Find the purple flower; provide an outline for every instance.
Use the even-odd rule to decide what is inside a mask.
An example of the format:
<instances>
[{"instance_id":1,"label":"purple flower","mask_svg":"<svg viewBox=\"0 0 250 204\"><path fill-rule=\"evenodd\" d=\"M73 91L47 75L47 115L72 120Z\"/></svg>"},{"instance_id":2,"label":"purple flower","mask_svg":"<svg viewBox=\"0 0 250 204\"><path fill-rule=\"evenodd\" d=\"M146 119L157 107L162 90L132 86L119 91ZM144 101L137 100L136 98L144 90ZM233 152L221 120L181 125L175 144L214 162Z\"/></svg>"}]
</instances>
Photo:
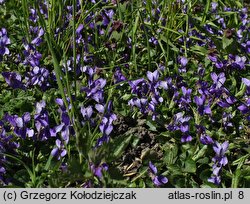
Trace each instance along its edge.
<instances>
[{"instance_id":1,"label":"purple flower","mask_svg":"<svg viewBox=\"0 0 250 204\"><path fill-rule=\"evenodd\" d=\"M117 117L114 113L110 112L112 111L112 101L109 101L107 105L106 112L102 118L101 124L100 124L99 128L102 134L103 134L102 137L97 140L97 142L96 147L97 147L101 146L104 142L108 142L109 140L109 136L111 133L113 129L113 120L114 122L117 118Z\"/></svg>"},{"instance_id":2,"label":"purple flower","mask_svg":"<svg viewBox=\"0 0 250 204\"><path fill-rule=\"evenodd\" d=\"M78 28L76 30L76 34L80 34L84 27L83 24L79 24Z\"/></svg>"},{"instance_id":3,"label":"purple flower","mask_svg":"<svg viewBox=\"0 0 250 204\"><path fill-rule=\"evenodd\" d=\"M209 59L213 62L217 62L218 61L217 56L215 53L210 53L208 56Z\"/></svg>"},{"instance_id":4,"label":"purple flower","mask_svg":"<svg viewBox=\"0 0 250 204\"><path fill-rule=\"evenodd\" d=\"M51 155L55 157L59 160L64 157L67 153L67 151L68 150L64 149L64 144L60 141L62 140L57 139L56 142L56 147L51 151Z\"/></svg>"},{"instance_id":5,"label":"purple flower","mask_svg":"<svg viewBox=\"0 0 250 204\"><path fill-rule=\"evenodd\" d=\"M246 95L248 95L249 97L250 93L250 80L246 78L243 78L241 79L243 83L247 86Z\"/></svg>"},{"instance_id":6,"label":"purple flower","mask_svg":"<svg viewBox=\"0 0 250 204\"><path fill-rule=\"evenodd\" d=\"M87 108L81 107L81 113L83 117L85 120L89 120L91 117L93 113L93 111L92 106L88 106Z\"/></svg>"},{"instance_id":7,"label":"purple flower","mask_svg":"<svg viewBox=\"0 0 250 204\"><path fill-rule=\"evenodd\" d=\"M42 141L46 140L51 136L50 132L49 123L49 115L46 109L45 108L46 104L45 101L41 101L36 103L36 114L34 115L35 125L35 126L37 130L37 134L38 138Z\"/></svg>"},{"instance_id":8,"label":"purple flower","mask_svg":"<svg viewBox=\"0 0 250 204\"><path fill-rule=\"evenodd\" d=\"M228 141L225 141L225 142L221 144L216 141L213 144L213 149L216 154L213 158L212 160L214 163L212 167L213 169L213 173L212 177L208 179L208 181L217 184L215 185L219 185L221 181L220 178L219 174L223 166L225 166L228 162L228 160L225 154L228 149L229 144Z\"/></svg>"},{"instance_id":9,"label":"purple flower","mask_svg":"<svg viewBox=\"0 0 250 204\"><path fill-rule=\"evenodd\" d=\"M189 109L190 105L189 105L191 102L191 95L192 89L189 89L183 86L181 88L182 92L182 96L179 96L181 97L177 100L176 101L178 104L180 108Z\"/></svg>"},{"instance_id":10,"label":"purple flower","mask_svg":"<svg viewBox=\"0 0 250 204\"><path fill-rule=\"evenodd\" d=\"M219 185L221 182L221 177L219 176L213 176L209 178L208 181L209 182L216 184L214 185Z\"/></svg>"},{"instance_id":11,"label":"purple flower","mask_svg":"<svg viewBox=\"0 0 250 204\"><path fill-rule=\"evenodd\" d=\"M247 60L245 56L239 57L241 56L236 55L235 57L233 56L231 57L232 61L231 65L232 67L233 68L241 70L245 68L245 64L246 60Z\"/></svg>"},{"instance_id":12,"label":"purple flower","mask_svg":"<svg viewBox=\"0 0 250 204\"><path fill-rule=\"evenodd\" d=\"M182 67L185 67L187 65L188 61L189 60L185 57L183 56L181 57L180 57L179 61Z\"/></svg>"},{"instance_id":13,"label":"purple flower","mask_svg":"<svg viewBox=\"0 0 250 204\"><path fill-rule=\"evenodd\" d=\"M213 144L214 142L212 138L206 134L206 128L204 126L200 125L195 125L197 130L197 133L200 137L200 142L205 145Z\"/></svg>"},{"instance_id":14,"label":"purple flower","mask_svg":"<svg viewBox=\"0 0 250 204\"><path fill-rule=\"evenodd\" d=\"M217 75L217 74L213 72L212 74L211 72L211 77L214 83L216 89L217 88L221 88L225 82L226 80L226 78L224 72L222 72Z\"/></svg>"},{"instance_id":15,"label":"purple flower","mask_svg":"<svg viewBox=\"0 0 250 204\"><path fill-rule=\"evenodd\" d=\"M140 109L140 111L144 114L148 112L147 105L148 107L148 102L147 98L140 98L142 99L136 98L131 99L128 103L129 105L134 106L135 106Z\"/></svg>"},{"instance_id":16,"label":"purple flower","mask_svg":"<svg viewBox=\"0 0 250 204\"><path fill-rule=\"evenodd\" d=\"M247 114L249 111L249 107L247 105L243 104L242 103L239 107L238 105L238 110L240 110L242 114Z\"/></svg>"},{"instance_id":17,"label":"purple flower","mask_svg":"<svg viewBox=\"0 0 250 204\"><path fill-rule=\"evenodd\" d=\"M149 87L146 81L142 78L132 81L129 81L129 84L132 90L133 95L134 94L136 94L140 97L144 96L148 93L149 89ZM153 81L153 78L157 76L157 74L153 76L153 72L151 76L149 76Z\"/></svg>"},{"instance_id":18,"label":"purple flower","mask_svg":"<svg viewBox=\"0 0 250 204\"><path fill-rule=\"evenodd\" d=\"M27 112L21 117L20 117L17 115L13 115L6 114L5 117L6 121L8 121L14 128L14 133L18 136L22 137L24 139L27 137L25 136L32 137L34 136L34 130L27 127L27 125L31 119L30 115L31 114Z\"/></svg>"},{"instance_id":19,"label":"purple flower","mask_svg":"<svg viewBox=\"0 0 250 204\"><path fill-rule=\"evenodd\" d=\"M9 162L6 157L5 154L6 153L14 155L16 154L16 150L19 146L19 144L15 142L14 143L13 136L8 134L7 132L9 128L8 126L4 125L5 120L3 121L0 120L0 154L0 185L3 186L8 185L9 181L7 177L6 178L7 168L5 168L6 163L8 165Z\"/></svg>"},{"instance_id":20,"label":"purple flower","mask_svg":"<svg viewBox=\"0 0 250 204\"><path fill-rule=\"evenodd\" d=\"M44 30L41 28L35 27L38 28L34 30L32 26L30 29L30 30L34 32L32 33L36 35L36 37L31 41L31 45L32 44L35 46L39 46L42 42L43 41L41 37L44 35Z\"/></svg>"},{"instance_id":21,"label":"purple flower","mask_svg":"<svg viewBox=\"0 0 250 204\"><path fill-rule=\"evenodd\" d=\"M155 165L153 165L153 164L150 160L149 164L149 168L150 170L153 174L157 174L157 169Z\"/></svg>"},{"instance_id":22,"label":"purple flower","mask_svg":"<svg viewBox=\"0 0 250 204\"><path fill-rule=\"evenodd\" d=\"M200 138L200 142L205 145L213 144L214 143L213 139L209 136L204 134L202 134Z\"/></svg>"},{"instance_id":23,"label":"purple flower","mask_svg":"<svg viewBox=\"0 0 250 204\"><path fill-rule=\"evenodd\" d=\"M248 41L245 43L240 44L242 45L244 51L249 54L250 52L250 41ZM238 32L237 33L238 35Z\"/></svg>"},{"instance_id":24,"label":"purple flower","mask_svg":"<svg viewBox=\"0 0 250 204\"><path fill-rule=\"evenodd\" d=\"M229 144L228 141L223 142L225 143L220 144L216 141L213 146L213 150L214 150L216 154L215 158L218 159L219 157L224 167L227 163L227 158L224 156L226 152L228 149Z\"/></svg>"},{"instance_id":25,"label":"purple flower","mask_svg":"<svg viewBox=\"0 0 250 204\"><path fill-rule=\"evenodd\" d=\"M162 175L157 175L157 168L150 160L149 165L149 172L151 177L154 184L158 187L167 183L168 181L168 179Z\"/></svg>"},{"instance_id":26,"label":"purple flower","mask_svg":"<svg viewBox=\"0 0 250 204\"><path fill-rule=\"evenodd\" d=\"M48 81L50 79L49 75L49 71L45 68L41 68L37 66L36 66L34 67L33 67L31 72L30 72L28 77L27 78L27 86L31 85L33 86L38 85L44 92L50 85Z\"/></svg>"},{"instance_id":27,"label":"purple flower","mask_svg":"<svg viewBox=\"0 0 250 204\"><path fill-rule=\"evenodd\" d=\"M79 44L82 42L84 42L83 38L81 33L84 27L83 24L80 24L76 30L76 43Z\"/></svg>"},{"instance_id":28,"label":"purple flower","mask_svg":"<svg viewBox=\"0 0 250 204\"><path fill-rule=\"evenodd\" d=\"M71 124L70 118L66 110L66 108L62 99L58 98L57 97L56 102L59 106L59 110L58 111L61 115L61 124L58 125L51 129L50 128L50 133L52 137L55 137L59 132L61 133L61 137L66 144L69 142L69 138L72 133L73 136L74 132L74 131ZM70 109L70 106L69 107Z\"/></svg>"},{"instance_id":29,"label":"purple flower","mask_svg":"<svg viewBox=\"0 0 250 204\"><path fill-rule=\"evenodd\" d=\"M36 10L32 8L30 8L30 13L29 20L30 20L35 23L37 22L38 18L38 16Z\"/></svg>"},{"instance_id":30,"label":"purple flower","mask_svg":"<svg viewBox=\"0 0 250 204\"><path fill-rule=\"evenodd\" d=\"M211 2L212 11L215 12L218 6L218 3L216 2Z\"/></svg>"},{"instance_id":31,"label":"purple flower","mask_svg":"<svg viewBox=\"0 0 250 204\"><path fill-rule=\"evenodd\" d=\"M108 25L112 19L114 14L114 10L112 9L108 10L103 10L103 12L101 13L103 20L102 22L103 26L108 26Z\"/></svg>"},{"instance_id":32,"label":"purple flower","mask_svg":"<svg viewBox=\"0 0 250 204\"><path fill-rule=\"evenodd\" d=\"M155 176L153 180L153 182L156 186L160 186L166 184L168 181L169 180L165 177L161 175L157 176Z\"/></svg>"},{"instance_id":33,"label":"purple flower","mask_svg":"<svg viewBox=\"0 0 250 204\"><path fill-rule=\"evenodd\" d=\"M11 44L10 43L10 40L7 35L7 30L4 28L3 27L0 31L0 62L2 57L2 56L6 55L10 55L8 54L10 53L8 47L7 49L7 45Z\"/></svg>"},{"instance_id":34,"label":"purple flower","mask_svg":"<svg viewBox=\"0 0 250 204\"><path fill-rule=\"evenodd\" d=\"M22 80L21 75L17 74L19 73L11 72L2 72L3 77L4 77L7 84L14 89L25 89L25 87L22 83Z\"/></svg>"},{"instance_id":35,"label":"purple flower","mask_svg":"<svg viewBox=\"0 0 250 204\"><path fill-rule=\"evenodd\" d=\"M200 115L202 115L206 114L210 115L212 114L211 109L208 103L208 105L205 105L205 102L206 98L203 94L201 97L196 96L194 97L194 101L198 107L198 111Z\"/></svg>"},{"instance_id":36,"label":"purple flower","mask_svg":"<svg viewBox=\"0 0 250 204\"><path fill-rule=\"evenodd\" d=\"M231 96L230 96L226 98L226 101L221 100L217 103L220 107L227 108L231 106L232 105L237 101L235 97Z\"/></svg>"},{"instance_id":37,"label":"purple flower","mask_svg":"<svg viewBox=\"0 0 250 204\"><path fill-rule=\"evenodd\" d=\"M184 143L192 141L192 139L193 139L191 135L187 134L184 134L181 138L181 142Z\"/></svg>"},{"instance_id":38,"label":"purple flower","mask_svg":"<svg viewBox=\"0 0 250 204\"><path fill-rule=\"evenodd\" d=\"M23 51L25 58L24 63L23 61L24 65L30 65L32 67L38 66L39 68L40 64L40 59L42 58L42 54L37 51L35 47L36 46L34 46L30 44L26 44L28 43L24 42L24 46L25 50Z\"/></svg>"},{"instance_id":39,"label":"purple flower","mask_svg":"<svg viewBox=\"0 0 250 204\"><path fill-rule=\"evenodd\" d=\"M127 79L122 73L120 68L118 68L115 70L114 77L114 81L115 85L117 83L123 82L121 81L126 81Z\"/></svg>"},{"instance_id":40,"label":"purple flower","mask_svg":"<svg viewBox=\"0 0 250 204\"><path fill-rule=\"evenodd\" d=\"M232 117L232 114L230 113L223 112L223 116L222 121L223 121L223 125L226 131L228 128L229 127L233 127L232 121L231 123L230 121Z\"/></svg>"},{"instance_id":41,"label":"purple flower","mask_svg":"<svg viewBox=\"0 0 250 204\"><path fill-rule=\"evenodd\" d=\"M247 86L250 87L250 80L246 78L242 78L242 82Z\"/></svg>"},{"instance_id":42,"label":"purple flower","mask_svg":"<svg viewBox=\"0 0 250 204\"><path fill-rule=\"evenodd\" d=\"M100 180L103 176L103 173L101 172L109 170L108 169L108 165L106 163L102 163L101 165L96 166L93 164L90 165L91 170L94 176L98 177Z\"/></svg>"},{"instance_id":43,"label":"purple flower","mask_svg":"<svg viewBox=\"0 0 250 204\"><path fill-rule=\"evenodd\" d=\"M153 83L153 82L157 82L159 77L159 73L158 70L156 70L153 72L147 71L147 77L149 81Z\"/></svg>"},{"instance_id":44,"label":"purple flower","mask_svg":"<svg viewBox=\"0 0 250 204\"><path fill-rule=\"evenodd\" d=\"M89 85L88 87L84 87L80 90L86 92L88 98L92 98L93 99L98 103L102 103L104 101L103 90L103 89L106 84L106 80L101 78L98 79L94 81L93 82L89 81Z\"/></svg>"},{"instance_id":45,"label":"purple flower","mask_svg":"<svg viewBox=\"0 0 250 204\"><path fill-rule=\"evenodd\" d=\"M158 41L155 37L151 37L149 40L149 42L155 44L153 45L158 45Z\"/></svg>"}]
</instances>

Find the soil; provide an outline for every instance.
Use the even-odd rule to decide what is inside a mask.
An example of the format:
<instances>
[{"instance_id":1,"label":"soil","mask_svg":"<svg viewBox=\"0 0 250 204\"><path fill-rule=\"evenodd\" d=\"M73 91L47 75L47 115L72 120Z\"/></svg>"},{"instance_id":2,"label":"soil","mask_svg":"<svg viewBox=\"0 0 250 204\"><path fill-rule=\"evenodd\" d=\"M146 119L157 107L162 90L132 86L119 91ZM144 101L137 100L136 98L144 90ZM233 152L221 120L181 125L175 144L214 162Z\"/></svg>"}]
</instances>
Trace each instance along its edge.
<instances>
[{"instance_id":1,"label":"soil","mask_svg":"<svg viewBox=\"0 0 250 204\"><path fill-rule=\"evenodd\" d=\"M130 144L126 149L124 154L119 162L120 163L119 168L123 175L131 177L136 175L144 160L151 158L155 160L158 160L162 158L163 154L159 144L156 139L157 134L147 129L146 120L142 119L135 120L131 118L119 116L114 125L113 137L117 137L125 135L134 135L136 139L138 139L136 146Z\"/></svg>"}]
</instances>

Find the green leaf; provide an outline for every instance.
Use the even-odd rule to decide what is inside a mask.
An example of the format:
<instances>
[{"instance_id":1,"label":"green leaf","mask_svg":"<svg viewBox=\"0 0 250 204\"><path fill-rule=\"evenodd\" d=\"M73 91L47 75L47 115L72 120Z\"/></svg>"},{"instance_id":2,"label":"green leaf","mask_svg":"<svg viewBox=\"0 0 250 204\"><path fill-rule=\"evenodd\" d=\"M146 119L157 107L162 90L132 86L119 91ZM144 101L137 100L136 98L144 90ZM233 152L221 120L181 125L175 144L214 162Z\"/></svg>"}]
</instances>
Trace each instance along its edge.
<instances>
[{"instance_id":1,"label":"green leaf","mask_svg":"<svg viewBox=\"0 0 250 204\"><path fill-rule=\"evenodd\" d=\"M165 154L164 155L164 161L167 165L174 164L176 160L178 152L178 145L174 145L170 144L168 146L164 147Z\"/></svg>"},{"instance_id":2,"label":"green leaf","mask_svg":"<svg viewBox=\"0 0 250 204\"><path fill-rule=\"evenodd\" d=\"M203 149L200 149L198 153L191 158L195 161L196 161L200 158L204 156L207 150L208 146L206 145L205 145L201 148Z\"/></svg>"},{"instance_id":3,"label":"green leaf","mask_svg":"<svg viewBox=\"0 0 250 204\"><path fill-rule=\"evenodd\" d=\"M191 51L196 52L194 53L198 53L205 56L206 54L207 56L208 50L207 49L201 46L196 45L191 47Z\"/></svg>"},{"instance_id":4,"label":"green leaf","mask_svg":"<svg viewBox=\"0 0 250 204\"><path fill-rule=\"evenodd\" d=\"M229 39L225 37L223 37L222 40L222 45L223 49L225 49L232 44L233 40L232 38L230 39Z\"/></svg>"},{"instance_id":5,"label":"green leaf","mask_svg":"<svg viewBox=\"0 0 250 204\"><path fill-rule=\"evenodd\" d=\"M168 165L167 167L171 173L171 176L176 175L183 175L182 171L180 170L182 169L175 165Z\"/></svg>"},{"instance_id":6,"label":"green leaf","mask_svg":"<svg viewBox=\"0 0 250 204\"><path fill-rule=\"evenodd\" d=\"M132 135L128 136L126 135L125 135L117 137L115 140L113 140L109 146L110 154L108 158L107 159L111 161L116 159L120 157L122 155L126 148L129 144L133 136Z\"/></svg>"},{"instance_id":7,"label":"green leaf","mask_svg":"<svg viewBox=\"0 0 250 204\"><path fill-rule=\"evenodd\" d=\"M196 171L196 164L194 160L190 159L189 158L186 162L185 160L185 166L183 170L184 172L191 173L195 173Z\"/></svg>"},{"instance_id":8,"label":"green leaf","mask_svg":"<svg viewBox=\"0 0 250 204\"><path fill-rule=\"evenodd\" d=\"M53 157L51 154L48 159L44 168L46 171L48 170L51 164L51 161Z\"/></svg>"},{"instance_id":9,"label":"green leaf","mask_svg":"<svg viewBox=\"0 0 250 204\"><path fill-rule=\"evenodd\" d=\"M149 130L153 131L157 131L156 126L152 123L149 121L148 121L145 123L149 126Z\"/></svg>"},{"instance_id":10,"label":"green leaf","mask_svg":"<svg viewBox=\"0 0 250 204\"><path fill-rule=\"evenodd\" d=\"M162 35L161 34L160 39L172 47L171 49L176 52L179 52L179 49L169 40L164 36Z\"/></svg>"},{"instance_id":11,"label":"green leaf","mask_svg":"<svg viewBox=\"0 0 250 204\"><path fill-rule=\"evenodd\" d=\"M240 169L236 169L235 174L233 176L232 183L231 187L233 188L237 188L240 180L241 174L241 170Z\"/></svg>"},{"instance_id":12,"label":"green leaf","mask_svg":"<svg viewBox=\"0 0 250 204\"><path fill-rule=\"evenodd\" d=\"M238 165L237 168L238 169L240 169L243 165L245 161L249 156L250 158L250 154L246 154L248 155L243 156L236 160L232 162L232 166Z\"/></svg>"},{"instance_id":13,"label":"green leaf","mask_svg":"<svg viewBox=\"0 0 250 204\"><path fill-rule=\"evenodd\" d=\"M25 169L23 169L18 171L17 171L14 176L13 178L17 181L25 185L26 183L30 182L30 177L28 173Z\"/></svg>"},{"instance_id":14,"label":"green leaf","mask_svg":"<svg viewBox=\"0 0 250 204\"><path fill-rule=\"evenodd\" d=\"M122 35L122 33L118 33L117 31L113 31L110 37L110 39L116 39L114 40L119 41Z\"/></svg>"}]
</instances>

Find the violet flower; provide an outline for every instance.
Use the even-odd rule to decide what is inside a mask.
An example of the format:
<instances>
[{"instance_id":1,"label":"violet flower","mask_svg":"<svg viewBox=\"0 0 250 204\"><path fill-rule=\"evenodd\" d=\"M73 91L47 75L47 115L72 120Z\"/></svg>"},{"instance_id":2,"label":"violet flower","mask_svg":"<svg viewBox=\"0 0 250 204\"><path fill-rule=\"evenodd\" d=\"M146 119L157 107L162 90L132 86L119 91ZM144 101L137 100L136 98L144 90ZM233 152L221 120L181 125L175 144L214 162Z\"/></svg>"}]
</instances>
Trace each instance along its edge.
<instances>
[{"instance_id":1,"label":"violet flower","mask_svg":"<svg viewBox=\"0 0 250 204\"><path fill-rule=\"evenodd\" d=\"M245 68L245 64L247 59L246 58L245 56L239 57L241 56L236 55L236 56L231 55L229 56L231 60L231 67L235 69L241 70Z\"/></svg>"},{"instance_id":2,"label":"violet flower","mask_svg":"<svg viewBox=\"0 0 250 204\"><path fill-rule=\"evenodd\" d=\"M155 37L151 37L149 40L149 42L153 44L154 45L158 45L158 41Z\"/></svg>"},{"instance_id":3,"label":"violet flower","mask_svg":"<svg viewBox=\"0 0 250 204\"><path fill-rule=\"evenodd\" d=\"M0 61L2 60L2 56L7 55L9 55L10 52L8 48L7 49L7 45L9 45L11 43L10 40L7 35L7 30L4 28L3 27L0 31Z\"/></svg>"},{"instance_id":4,"label":"violet flower","mask_svg":"<svg viewBox=\"0 0 250 204\"><path fill-rule=\"evenodd\" d=\"M223 166L225 166L228 162L228 160L225 154L228 149L229 144L228 141L225 141L225 142L221 144L216 141L213 145L213 150L214 150L216 154L215 157L213 157L212 161L214 162L213 167L213 175L208 180L208 181L216 184L217 185L219 185L221 181L219 174Z\"/></svg>"},{"instance_id":5,"label":"violet flower","mask_svg":"<svg viewBox=\"0 0 250 204\"><path fill-rule=\"evenodd\" d=\"M44 35L44 31L43 29L38 27L34 27L30 26L30 31L34 36L35 34L35 38L31 41L31 44L37 47L38 46L42 43L43 39L42 41L42 36Z\"/></svg>"},{"instance_id":6,"label":"violet flower","mask_svg":"<svg viewBox=\"0 0 250 204\"><path fill-rule=\"evenodd\" d=\"M129 100L128 104L131 106L135 106L142 112L140 113L146 114L148 111L147 106L148 108L148 102L147 98L140 98L142 99L136 98L132 98L134 99Z\"/></svg>"},{"instance_id":7,"label":"violet flower","mask_svg":"<svg viewBox=\"0 0 250 204\"><path fill-rule=\"evenodd\" d=\"M107 171L108 169L108 165L106 163L102 163L102 164L97 166L93 164L90 164L91 172L92 170L93 175L99 178L100 180L103 176L103 171Z\"/></svg>"},{"instance_id":8,"label":"violet flower","mask_svg":"<svg viewBox=\"0 0 250 204\"><path fill-rule=\"evenodd\" d=\"M45 68L40 68L37 66L36 66L31 70L33 71L29 72L29 76L27 78L27 86L31 85L33 86L38 85L44 92L50 85L49 81L50 77L49 75L50 75L49 71Z\"/></svg>"},{"instance_id":9,"label":"violet flower","mask_svg":"<svg viewBox=\"0 0 250 204\"><path fill-rule=\"evenodd\" d=\"M226 101L222 100L221 100L217 103L220 107L227 108L233 105L237 100L234 96L229 96L224 100Z\"/></svg>"},{"instance_id":10,"label":"violet flower","mask_svg":"<svg viewBox=\"0 0 250 204\"><path fill-rule=\"evenodd\" d=\"M120 68L116 68L114 75L114 82L115 84L119 83L123 81L126 81L127 79L123 74Z\"/></svg>"},{"instance_id":11,"label":"violet flower","mask_svg":"<svg viewBox=\"0 0 250 204\"><path fill-rule=\"evenodd\" d=\"M226 78L224 72L222 72L217 75L217 74L213 72L214 73L210 73L212 74L210 75L213 81L215 87L213 88L217 89L221 88L224 84L226 80Z\"/></svg>"},{"instance_id":12,"label":"violet flower","mask_svg":"<svg viewBox=\"0 0 250 204\"><path fill-rule=\"evenodd\" d=\"M0 120L0 158L0 185L4 186L8 185L9 181L10 180L6 178L7 168L6 170L5 166L8 162L7 158L4 154L4 153L13 154L13 156L16 152L16 150L19 146L19 144L13 141L13 136L11 135L7 135L6 125L5 127L4 123L5 122Z\"/></svg>"},{"instance_id":13,"label":"violet flower","mask_svg":"<svg viewBox=\"0 0 250 204\"><path fill-rule=\"evenodd\" d=\"M189 104L191 103L191 95L192 89L189 89L183 86L181 88L182 92L182 96L179 97L179 99L176 99L175 102L179 104L178 105L180 108L188 110L190 106Z\"/></svg>"},{"instance_id":14,"label":"violet flower","mask_svg":"<svg viewBox=\"0 0 250 204\"><path fill-rule=\"evenodd\" d=\"M195 125L196 127L197 133L200 137L200 142L205 145L213 144L214 142L212 138L208 135L206 133L206 128L204 126L200 125Z\"/></svg>"},{"instance_id":15,"label":"violet flower","mask_svg":"<svg viewBox=\"0 0 250 204\"><path fill-rule=\"evenodd\" d=\"M246 78L242 78L242 82L247 86L246 93L246 95L250 96L250 80Z\"/></svg>"},{"instance_id":16,"label":"violet flower","mask_svg":"<svg viewBox=\"0 0 250 204\"><path fill-rule=\"evenodd\" d=\"M154 84L158 82L159 77L159 73L158 70L156 70L153 72L147 71L147 77L150 82Z\"/></svg>"},{"instance_id":17,"label":"violet flower","mask_svg":"<svg viewBox=\"0 0 250 204\"><path fill-rule=\"evenodd\" d=\"M180 129L183 134L183 136L181 138L181 142L184 143L184 142L188 142L192 141L192 137L193 136L189 135L189 126L188 122L185 122L180 125Z\"/></svg>"},{"instance_id":18,"label":"violet flower","mask_svg":"<svg viewBox=\"0 0 250 204\"><path fill-rule=\"evenodd\" d=\"M61 140L57 139L56 142L56 147L51 151L51 155L55 157L59 160L64 157L67 153L67 151L64 146L63 142Z\"/></svg>"},{"instance_id":19,"label":"violet flower","mask_svg":"<svg viewBox=\"0 0 250 204\"><path fill-rule=\"evenodd\" d=\"M55 137L59 132L61 133L61 137L66 144L70 141L69 140L70 134L73 134L73 131L69 116L66 110L66 108L62 99L58 98L57 97L56 102L59 106L59 110L58 110L61 115L61 124L58 125L51 129L50 130L51 137Z\"/></svg>"},{"instance_id":20,"label":"violet flower","mask_svg":"<svg viewBox=\"0 0 250 204\"><path fill-rule=\"evenodd\" d=\"M169 131L173 131L180 130L181 123L182 124L183 124L187 122L192 118L188 116L184 116L184 113L182 112L178 112L180 113L176 113L173 118L173 122L168 125L167 128Z\"/></svg>"},{"instance_id":21,"label":"violet flower","mask_svg":"<svg viewBox=\"0 0 250 204\"><path fill-rule=\"evenodd\" d=\"M212 114L211 109L208 103L208 105L205 105L206 98L203 94L201 97L197 96L194 97L194 101L198 107L198 113L201 115L207 114L210 115Z\"/></svg>"},{"instance_id":22,"label":"violet flower","mask_svg":"<svg viewBox=\"0 0 250 204\"><path fill-rule=\"evenodd\" d=\"M183 57L179 57L178 61L181 66L180 65L179 72L181 73L185 73L186 71L186 66L188 62L188 59L186 57L182 56Z\"/></svg>"},{"instance_id":23,"label":"violet flower","mask_svg":"<svg viewBox=\"0 0 250 204\"><path fill-rule=\"evenodd\" d=\"M96 147L97 147L101 146L104 142L108 142L109 140L109 136L111 133L113 129L113 120L114 122L117 118L117 116L115 114L111 112L112 108L112 103L113 102L109 101L106 110L106 112L102 118L101 124L100 124L99 128L102 134L102 137L97 140L97 142Z\"/></svg>"},{"instance_id":24,"label":"violet flower","mask_svg":"<svg viewBox=\"0 0 250 204\"><path fill-rule=\"evenodd\" d=\"M102 21L102 25L104 26L108 26L109 23L113 21L112 20L114 14L114 10L112 9L108 9L110 10L103 10L101 14L103 19Z\"/></svg>"},{"instance_id":25,"label":"violet flower","mask_svg":"<svg viewBox=\"0 0 250 204\"><path fill-rule=\"evenodd\" d=\"M230 121L232 118L233 117L231 113L229 113L223 112L222 119L224 129L226 130L231 127L233 127L233 123Z\"/></svg>"},{"instance_id":26,"label":"violet flower","mask_svg":"<svg viewBox=\"0 0 250 204\"><path fill-rule=\"evenodd\" d=\"M150 160L149 165L149 172L151 177L154 184L155 185L158 187L167 183L168 181L168 179L162 175L157 175L158 171L157 173L157 168Z\"/></svg>"},{"instance_id":27,"label":"violet flower","mask_svg":"<svg viewBox=\"0 0 250 204\"><path fill-rule=\"evenodd\" d=\"M188 61L189 60L185 57L183 56L179 58L179 61L182 67L185 67L187 65Z\"/></svg>"},{"instance_id":28,"label":"violet flower","mask_svg":"<svg viewBox=\"0 0 250 204\"><path fill-rule=\"evenodd\" d=\"M37 51L35 47L36 46L34 46L30 44L26 44L28 43L24 42L24 46L25 50L23 51L25 58L24 63L23 61L24 65L30 65L32 67L40 66L40 59L42 58L42 54Z\"/></svg>"},{"instance_id":29,"label":"violet flower","mask_svg":"<svg viewBox=\"0 0 250 204\"><path fill-rule=\"evenodd\" d=\"M215 12L217 11L218 3L216 2L211 2L212 11Z\"/></svg>"},{"instance_id":30,"label":"violet flower","mask_svg":"<svg viewBox=\"0 0 250 204\"><path fill-rule=\"evenodd\" d=\"M210 176L212 177L208 178L208 182L214 183L215 185L219 185L221 182L221 177L219 176Z\"/></svg>"},{"instance_id":31,"label":"violet flower","mask_svg":"<svg viewBox=\"0 0 250 204\"><path fill-rule=\"evenodd\" d=\"M37 135L38 139L42 141L47 140L51 136L50 132L49 123L49 115L46 109L45 108L46 104L45 101L41 101L36 103L36 112L34 116L35 126L37 131Z\"/></svg>"},{"instance_id":32,"label":"violet flower","mask_svg":"<svg viewBox=\"0 0 250 204\"><path fill-rule=\"evenodd\" d=\"M78 28L76 30L76 43L79 44L82 42L84 42L84 41L83 37L81 33L84 27L83 24L79 24Z\"/></svg>"},{"instance_id":33,"label":"violet flower","mask_svg":"<svg viewBox=\"0 0 250 204\"><path fill-rule=\"evenodd\" d=\"M84 119L86 120L90 120L91 117L93 113L93 109L92 106L88 106L87 108L81 107L81 113Z\"/></svg>"},{"instance_id":34,"label":"violet flower","mask_svg":"<svg viewBox=\"0 0 250 204\"><path fill-rule=\"evenodd\" d=\"M88 98L92 98L93 99L98 103L103 103L104 101L104 95L103 97L104 92L103 89L106 84L106 80L101 78L94 80L93 82L89 81L89 83L88 87L85 87L81 88L81 92L82 91L86 92Z\"/></svg>"},{"instance_id":35,"label":"violet flower","mask_svg":"<svg viewBox=\"0 0 250 204\"><path fill-rule=\"evenodd\" d=\"M4 77L7 84L14 89L25 89L25 87L22 83L22 78L20 74L13 72L2 72L3 77Z\"/></svg>"},{"instance_id":36,"label":"violet flower","mask_svg":"<svg viewBox=\"0 0 250 204\"><path fill-rule=\"evenodd\" d=\"M16 115L11 116L13 115L6 114L5 117L6 121L8 121L14 128L14 133L18 136L22 137L24 139L27 137L25 136L32 137L34 136L34 130L27 127L27 125L30 121L31 120L30 113L26 112L22 117L20 117Z\"/></svg>"},{"instance_id":37,"label":"violet flower","mask_svg":"<svg viewBox=\"0 0 250 204\"><path fill-rule=\"evenodd\" d=\"M146 81L144 80L146 79L141 78L133 81L129 81L129 84L131 88L133 94L135 94L139 97L143 97L144 96L148 93L149 89L149 87ZM153 75L152 73L152 78L150 75L150 79L154 80L157 75L153 76Z\"/></svg>"}]
</instances>

